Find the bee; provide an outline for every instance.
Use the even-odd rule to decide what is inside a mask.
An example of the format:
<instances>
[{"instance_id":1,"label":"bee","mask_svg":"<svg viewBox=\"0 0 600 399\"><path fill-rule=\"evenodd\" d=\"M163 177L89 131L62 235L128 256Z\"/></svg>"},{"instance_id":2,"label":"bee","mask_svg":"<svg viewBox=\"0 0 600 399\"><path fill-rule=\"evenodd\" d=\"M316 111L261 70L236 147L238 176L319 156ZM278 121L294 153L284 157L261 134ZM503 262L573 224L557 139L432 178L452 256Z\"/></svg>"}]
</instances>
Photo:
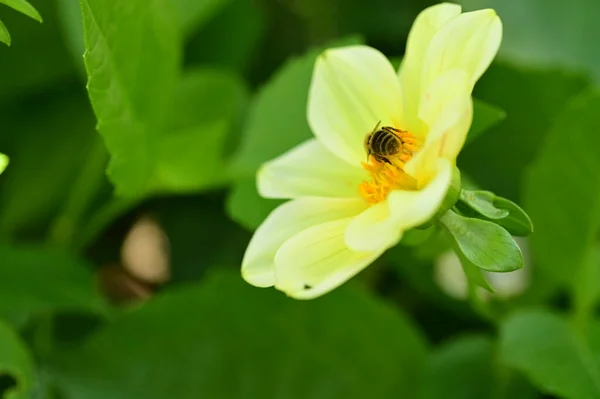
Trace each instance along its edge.
<instances>
[{"instance_id":1,"label":"bee","mask_svg":"<svg viewBox=\"0 0 600 399\"><path fill-rule=\"evenodd\" d=\"M371 154L378 162L392 164L388 158L399 153L403 150L404 143L401 137L403 132L400 130L392 127L386 126L379 128L381 122L378 122L373 131L366 136L364 143L365 149L367 153L367 159Z\"/></svg>"}]
</instances>

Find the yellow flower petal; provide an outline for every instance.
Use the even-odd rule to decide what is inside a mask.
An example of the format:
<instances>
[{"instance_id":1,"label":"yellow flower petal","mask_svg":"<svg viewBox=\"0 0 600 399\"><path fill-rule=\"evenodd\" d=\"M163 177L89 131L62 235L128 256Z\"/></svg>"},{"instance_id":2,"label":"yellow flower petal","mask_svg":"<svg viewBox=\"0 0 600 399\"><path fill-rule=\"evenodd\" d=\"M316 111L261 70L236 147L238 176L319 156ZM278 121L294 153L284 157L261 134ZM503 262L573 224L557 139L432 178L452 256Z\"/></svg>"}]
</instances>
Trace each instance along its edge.
<instances>
[{"instance_id":1,"label":"yellow flower petal","mask_svg":"<svg viewBox=\"0 0 600 399\"><path fill-rule=\"evenodd\" d=\"M374 252L355 252L347 248L344 239L344 233L352 218L348 218L340 220L324 223L305 230L286 241L277 252L275 259L277 281L276 288L297 299L311 299L328 292L345 282L374 261L384 251Z\"/></svg>"},{"instance_id":2,"label":"yellow flower petal","mask_svg":"<svg viewBox=\"0 0 600 399\"><path fill-rule=\"evenodd\" d=\"M366 210L352 220L345 233L345 242L350 249L357 251L382 251L396 244L402 237L405 231L423 224L432 218L442 203L450 185L452 176L452 164L446 159L438 158L435 163L435 169L432 178L425 187L417 191L409 191L397 190L390 193L387 201L378 204Z\"/></svg>"},{"instance_id":3,"label":"yellow flower petal","mask_svg":"<svg viewBox=\"0 0 600 399\"><path fill-rule=\"evenodd\" d=\"M402 62L399 73L403 95L404 116L407 130L411 131L414 134L420 134L423 130L420 122L417 117L418 111L418 106L421 96L421 75L427 51L434 36L439 29L449 21L461 14L461 7L457 4L443 3L428 8L421 12L417 17L410 31L408 38L405 55Z\"/></svg>"},{"instance_id":4,"label":"yellow flower petal","mask_svg":"<svg viewBox=\"0 0 600 399\"><path fill-rule=\"evenodd\" d=\"M438 77L427 89L422 97L419 109L419 116L429 127L423 153L429 152L427 147L441 138L440 148L437 154L454 162L464 143L472 121L472 110L471 87L469 81L469 77L463 69L454 69L446 72Z\"/></svg>"},{"instance_id":5,"label":"yellow flower petal","mask_svg":"<svg viewBox=\"0 0 600 399\"><path fill-rule=\"evenodd\" d=\"M275 273L274 258L277 251L286 240L300 232L315 225L356 215L366 208L366 204L361 199L332 199L309 197L293 200L281 205L272 212L255 232L248 246L242 262L242 276L248 283L261 287L266 287L275 285Z\"/></svg>"},{"instance_id":6,"label":"yellow flower petal","mask_svg":"<svg viewBox=\"0 0 600 399\"><path fill-rule=\"evenodd\" d=\"M502 37L502 23L494 10L486 9L462 14L446 23L434 36L427 50L421 80L422 87L426 87L444 73L452 69L463 69L467 73L469 82L472 87L488 67L498 51Z\"/></svg>"},{"instance_id":7,"label":"yellow flower petal","mask_svg":"<svg viewBox=\"0 0 600 399\"><path fill-rule=\"evenodd\" d=\"M401 120L402 109L400 85L392 66L385 56L375 49L365 46L351 46L327 50L317 59L309 92L308 111L308 120L315 137L334 154L350 163L357 165L366 160L363 144L365 137L380 120L383 125L398 126Z\"/></svg>"},{"instance_id":8,"label":"yellow flower petal","mask_svg":"<svg viewBox=\"0 0 600 399\"><path fill-rule=\"evenodd\" d=\"M385 201L368 208L352 220L345 232L345 241L347 246L355 251L365 251L384 250L394 245L400 240L402 232L401 228L390 216L389 202Z\"/></svg>"},{"instance_id":9,"label":"yellow flower petal","mask_svg":"<svg viewBox=\"0 0 600 399\"><path fill-rule=\"evenodd\" d=\"M258 173L258 190L261 196L268 198L295 198L303 196L312 196L346 198L359 198L358 185L367 177L367 172L357 164L351 165L335 156L316 140L312 139L298 146L279 157L265 164Z\"/></svg>"}]
</instances>

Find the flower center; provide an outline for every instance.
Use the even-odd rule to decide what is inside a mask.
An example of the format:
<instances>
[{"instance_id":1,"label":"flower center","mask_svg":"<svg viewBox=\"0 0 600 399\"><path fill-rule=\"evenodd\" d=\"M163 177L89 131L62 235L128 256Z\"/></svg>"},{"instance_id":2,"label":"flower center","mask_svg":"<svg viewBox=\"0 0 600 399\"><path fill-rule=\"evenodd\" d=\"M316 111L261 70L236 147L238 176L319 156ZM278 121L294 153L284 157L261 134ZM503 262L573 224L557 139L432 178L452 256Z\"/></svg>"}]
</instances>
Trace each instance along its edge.
<instances>
[{"instance_id":1,"label":"flower center","mask_svg":"<svg viewBox=\"0 0 600 399\"><path fill-rule=\"evenodd\" d=\"M370 179L361 183L358 188L361 195L368 203L375 204L385 200L391 191L396 189L411 190L417 190L416 179L404 172L404 165L412 158L414 153L420 148L421 144L411 133L387 126L381 127L377 126L365 139L365 148L368 158L367 162L362 163L363 168L369 172Z\"/></svg>"}]
</instances>

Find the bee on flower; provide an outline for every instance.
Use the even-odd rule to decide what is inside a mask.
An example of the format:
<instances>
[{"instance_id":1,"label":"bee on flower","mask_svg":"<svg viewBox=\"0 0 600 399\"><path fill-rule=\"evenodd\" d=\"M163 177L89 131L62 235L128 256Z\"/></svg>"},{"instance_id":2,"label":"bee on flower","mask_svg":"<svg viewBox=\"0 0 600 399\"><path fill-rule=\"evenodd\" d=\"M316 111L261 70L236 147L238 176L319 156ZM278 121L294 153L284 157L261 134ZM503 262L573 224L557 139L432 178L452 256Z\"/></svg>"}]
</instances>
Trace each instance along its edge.
<instances>
[{"instance_id":1,"label":"bee on flower","mask_svg":"<svg viewBox=\"0 0 600 399\"><path fill-rule=\"evenodd\" d=\"M400 241L404 232L430 221L439 211L452 185L456 183L455 164L472 121L472 88L495 57L501 42L502 26L498 15L491 9L462 13L459 5L444 3L425 9L417 18L409 34L405 55L398 74L384 55L371 47L359 45L326 50L317 58L310 87L308 105L308 121L315 137L264 165L257 175L258 190L263 197L290 200L273 211L256 231L247 249L242 265L242 275L247 282L260 287L274 287L295 298L310 299L328 292L351 278Z\"/></svg>"}]
</instances>

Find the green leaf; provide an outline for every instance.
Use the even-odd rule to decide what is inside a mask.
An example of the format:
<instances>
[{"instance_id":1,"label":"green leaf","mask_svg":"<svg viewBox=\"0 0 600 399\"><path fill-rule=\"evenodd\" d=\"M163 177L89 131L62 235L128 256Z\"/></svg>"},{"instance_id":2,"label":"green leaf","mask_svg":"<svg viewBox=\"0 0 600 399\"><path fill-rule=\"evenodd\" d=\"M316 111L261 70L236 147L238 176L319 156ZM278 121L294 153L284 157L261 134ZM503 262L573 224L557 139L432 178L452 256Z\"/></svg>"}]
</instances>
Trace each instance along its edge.
<instances>
[{"instance_id":1,"label":"green leaf","mask_svg":"<svg viewBox=\"0 0 600 399\"><path fill-rule=\"evenodd\" d=\"M34 375L34 370L33 361L26 347L17 334L11 327L0 320L0 377L7 375L16 380L16 386L8 388L2 397L6 399L26 399L31 397Z\"/></svg>"},{"instance_id":2,"label":"green leaf","mask_svg":"<svg viewBox=\"0 0 600 399\"><path fill-rule=\"evenodd\" d=\"M117 193L126 196L140 196L147 192L153 171L153 163L161 142L156 138L162 131L176 85L180 58L180 41L176 12L171 1L165 0L148 1L144 0L130 0L125 3L118 0L81 0L85 37L85 66L89 77L88 90L98 122L98 130L105 140L108 149L112 157L108 170L109 177L116 186Z\"/></svg>"},{"instance_id":3,"label":"green leaf","mask_svg":"<svg viewBox=\"0 0 600 399\"><path fill-rule=\"evenodd\" d=\"M92 312L104 312L104 303L95 289L95 285L89 265L63 252L56 250L31 247L0 247L0 317L4 317L18 324L28 317L44 312L63 310L76 310Z\"/></svg>"},{"instance_id":4,"label":"green leaf","mask_svg":"<svg viewBox=\"0 0 600 399\"><path fill-rule=\"evenodd\" d=\"M600 397L600 369L598 363L598 358L595 359L587 342L569 326L567 322L560 317L544 311L522 311L513 315L504 321L500 330L500 354L503 361L508 365L525 373L538 388L547 393L571 399L595 398Z\"/></svg>"},{"instance_id":5,"label":"green leaf","mask_svg":"<svg viewBox=\"0 0 600 399\"><path fill-rule=\"evenodd\" d=\"M576 314L579 319L578 321L583 324L587 324L588 320L594 313L596 305L600 299L600 286L598 283L600 280L600 247L594 244L586 255L582 264L574 278L573 295L573 302Z\"/></svg>"},{"instance_id":6,"label":"green leaf","mask_svg":"<svg viewBox=\"0 0 600 399\"><path fill-rule=\"evenodd\" d=\"M506 198L521 203L524 176L525 172L540 150L540 145L557 114L561 111L567 100L581 91L589 82L580 76L560 70L536 69L522 69L500 63L494 62L477 84L474 94L476 98L496 105L506 111L508 117L501 123L490 128L488 132L480 136L461 151L458 162L460 168L482 187ZM537 220L531 217L535 223L537 228Z\"/></svg>"},{"instance_id":7,"label":"green leaf","mask_svg":"<svg viewBox=\"0 0 600 399\"><path fill-rule=\"evenodd\" d=\"M478 219L464 217L452 211L448 211L440 220L441 224L447 229L453 239L455 251L479 268L493 272L507 272L516 270L523 267L523 257L519 247L508 232L494 223Z\"/></svg>"},{"instance_id":8,"label":"green leaf","mask_svg":"<svg viewBox=\"0 0 600 399\"><path fill-rule=\"evenodd\" d=\"M506 112L500 108L478 99L473 99L473 120L465 142L468 144L474 140L485 131L496 125L506 118Z\"/></svg>"},{"instance_id":9,"label":"green leaf","mask_svg":"<svg viewBox=\"0 0 600 399\"><path fill-rule=\"evenodd\" d=\"M165 129L168 133L158 136L157 158L151 161L155 169L152 175L151 190L155 191L186 192L195 191L223 183L227 177L224 156L227 150L228 134L246 102L248 96L243 82L236 76L223 71L208 69L198 69L187 72L182 79L176 92L170 117Z\"/></svg>"},{"instance_id":10,"label":"green leaf","mask_svg":"<svg viewBox=\"0 0 600 399\"><path fill-rule=\"evenodd\" d=\"M537 393L521 376L502 368L497 364L495 343L488 337L484 335L465 335L442 344L430 357L427 377L425 381L425 399L476 399L489 398L522 399L537 398Z\"/></svg>"},{"instance_id":11,"label":"green leaf","mask_svg":"<svg viewBox=\"0 0 600 399\"><path fill-rule=\"evenodd\" d=\"M11 45L11 39L10 34L3 22L0 19L0 42L2 42L9 46Z\"/></svg>"},{"instance_id":12,"label":"green leaf","mask_svg":"<svg viewBox=\"0 0 600 399\"><path fill-rule=\"evenodd\" d=\"M36 20L41 23L42 22L42 18L38 11L28 2L25 0L0 0L0 4L4 4L25 15L31 18Z\"/></svg>"},{"instance_id":13,"label":"green leaf","mask_svg":"<svg viewBox=\"0 0 600 399\"><path fill-rule=\"evenodd\" d=\"M511 27L503 32L502 44L500 51L501 58L526 65L554 65L568 68L564 69L583 69L594 74L596 79L600 78L600 58L592 41L581 40L581 32L585 32L586 37L599 37L600 31L596 17L600 12L600 3L594 0L575 0L570 2L567 11L563 0L535 0L524 2L520 0L460 0L467 10L473 10L485 8L494 8L501 17L505 27Z\"/></svg>"},{"instance_id":14,"label":"green leaf","mask_svg":"<svg viewBox=\"0 0 600 399\"><path fill-rule=\"evenodd\" d=\"M600 136L596 133L600 128L600 120L596 117L600 111L600 92L590 92L577 97L557 118L540 150L540 154L527 177L525 204L536 224L536 232L531 238L531 244L540 267L559 281L569 282L577 272L589 250L596 241L600 225L600 154L597 149L600 148ZM568 140L565 140L565 132L568 132Z\"/></svg>"},{"instance_id":15,"label":"green leaf","mask_svg":"<svg viewBox=\"0 0 600 399\"><path fill-rule=\"evenodd\" d=\"M469 296L472 300L476 299L473 297L479 295L477 291L473 287L480 287L492 293L496 292L493 286L489 283L485 277L481 268L466 257L459 249L459 251L455 251L457 255L460 260L462 268L467 278L467 281L469 285Z\"/></svg>"},{"instance_id":16,"label":"green leaf","mask_svg":"<svg viewBox=\"0 0 600 399\"><path fill-rule=\"evenodd\" d=\"M165 293L136 311L99 330L82 346L63 358L56 358L51 365L61 389L71 397L126 399L137 397L152 399L197 397L216 398L310 398L317 397L348 398L394 398L400 392L407 397L416 397L420 387L426 352L423 341L409 321L398 311L362 292L345 287L314 301L295 301L273 290L257 289L246 284L237 273L221 273L209 277L202 285L185 287Z\"/></svg>"},{"instance_id":17,"label":"green leaf","mask_svg":"<svg viewBox=\"0 0 600 399\"><path fill-rule=\"evenodd\" d=\"M474 217L480 217L475 214L481 215L483 219L492 221L508 230L512 235L521 236L529 236L533 231L533 223L525 211L513 202L507 199L500 197L489 191L477 190L461 190L460 201L474 212Z\"/></svg>"},{"instance_id":18,"label":"green leaf","mask_svg":"<svg viewBox=\"0 0 600 399\"><path fill-rule=\"evenodd\" d=\"M60 21L60 27L62 31L65 43L73 61L76 65L78 71L85 77L85 67L83 59L83 54L85 53L84 34L83 22L82 17L82 13L79 0L56 0L57 15Z\"/></svg>"}]
</instances>

